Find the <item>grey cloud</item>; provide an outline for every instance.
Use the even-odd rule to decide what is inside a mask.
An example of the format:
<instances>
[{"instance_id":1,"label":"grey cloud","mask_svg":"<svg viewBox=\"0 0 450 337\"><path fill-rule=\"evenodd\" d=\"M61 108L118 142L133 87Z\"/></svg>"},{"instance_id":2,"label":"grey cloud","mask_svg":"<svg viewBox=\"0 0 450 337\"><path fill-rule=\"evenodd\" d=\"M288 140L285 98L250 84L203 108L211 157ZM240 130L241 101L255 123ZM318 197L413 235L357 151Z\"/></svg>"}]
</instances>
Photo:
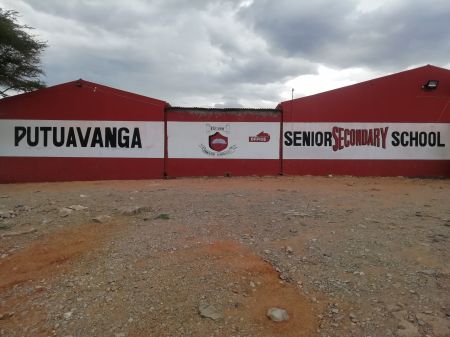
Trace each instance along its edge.
<instances>
[{"instance_id":1,"label":"grey cloud","mask_svg":"<svg viewBox=\"0 0 450 337\"><path fill-rule=\"evenodd\" d=\"M141 22L147 18L150 20L160 20L165 17L155 15L155 9L159 7L156 1L152 6L144 2L135 0L119 1L115 0L101 1L88 1L84 0L76 1L70 1L48 0L44 1L38 0L25 0L23 1L37 11L45 13L72 21L72 24L76 24L105 29L125 33L130 30L138 28Z\"/></svg>"},{"instance_id":2,"label":"grey cloud","mask_svg":"<svg viewBox=\"0 0 450 337\"><path fill-rule=\"evenodd\" d=\"M50 46L46 52L43 60L49 85L80 78L113 86L170 101L176 105L189 99L195 100L193 105L221 103L226 96L228 103L243 101L253 105L275 104L281 99L275 95L274 103L261 103L267 99L264 88L280 88L279 82L301 72L310 71L315 68L301 58L290 58L271 52L264 39L254 34L237 15L241 1L150 1L128 0L126 6L120 0L100 1L73 1L69 2L53 1L24 0L17 2L28 11L32 20L31 24L47 37ZM241 98L248 91L249 97ZM248 89L257 86L258 90ZM267 96L274 96L270 91Z\"/></svg>"},{"instance_id":3,"label":"grey cloud","mask_svg":"<svg viewBox=\"0 0 450 337\"><path fill-rule=\"evenodd\" d=\"M243 0L155 0L151 1L137 0L75 0L71 1L49 0L0 0L23 14L24 21L36 28L36 33L48 41L49 46L43 59L48 85L81 78L169 101L172 105L222 106L236 105L273 107L281 100L280 93L286 90L285 82L300 75L315 73L320 63L336 68L361 66L369 69L400 70L412 64L448 62L449 40L445 34L449 31L447 20L450 6L439 0L432 6L414 1L406 3L401 0L392 1L393 5L366 12L358 11L358 0L338 1L255 0L250 6L241 6Z\"/></svg>"},{"instance_id":4,"label":"grey cloud","mask_svg":"<svg viewBox=\"0 0 450 337\"><path fill-rule=\"evenodd\" d=\"M299 59L290 59L269 52L264 40L255 35L236 15L240 1L158 1L146 2L130 0L125 8L120 1L110 1L107 6L99 2L73 2L68 5L61 2L27 0L34 10L48 17L47 30L58 25L64 27L62 31L48 32L50 47L44 59L50 85L80 77L170 101L175 104L189 98L205 102L201 97L209 97L209 104L223 101L223 97L227 97L226 104L239 103L244 92L253 85L266 86L299 72L313 69L309 63ZM261 90L248 90L253 100L247 99L248 103L259 105L264 98ZM115 21L120 9L123 17ZM273 105L278 101L276 96Z\"/></svg>"},{"instance_id":5,"label":"grey cloud","mask_svg":"<svg viewBox=\"0 0 450 337\"><path fill-rule=\"evenodd\" d=\"M170 29L177 24L177 19L181 17L187 18L192 17L194 25L197 17L196 13L206 11L213 6L219 4L238 4L240 1L202 0L193 0L189 1L181 0L110 0L106 1L102 0L76 0L72 1L50 0L22 0L38 11L41 11L49 14L69 19L80 24L85 24L91 26L95 26L112 31L124 33L147 26L155 25L156 27L162 26L166 29Z\"/></svg>"},{"instance_id":6,"label":"grey cloud","mask_svg":"<svg viewBox=\"0 0 450 337\"><path fill-rule=\"evenodd\" d=\"M326 1L322 0L312 1L295 1L283 0L275 1L265 0L256 1L250 6L241 10L240 14L242 18L252 24L257 32L259 32L269 40L274 47L274 49L279 48L289 55L303 55L309 57L319 52L323 45L345 36L345 31L343 27L347 17L355 4L353 1Z\"/></svg>"},{"instance_id":7,"label":"grey cloud","mask_svg":"<svg viewBox=\"0 0 450 337\"><path fill-rule=\"evenodd\" d=\"M446 34L450 29L450 7L447 1L436 1L432 3L420 1L399 1L385 4L372 11L362 12L357 8L358 1L275 1L261 0L242 10L240 14L242 18L249 21L255 31L267 39L274 49L291 56L299 55L312 61L336 67L349 67L362 66L382 68L392 70L401 69L413 64L429 63L448 64L448 55L450 51L450 40Z\"/></svg>"},{"instance_id":8,"label":"grey cloud","mask_svg":"<svg viewBox=\"0 0 450 337\"><path fill-rule=\"evenodd\" d=\"M219 28L209 27L208 32L211 45L217 47L221 52L226 60L228 68L226 73L222 74L225 81L236 82L242 81L248 83L261 84L288 78L299 73L311 73L315 72L315 65L299 57L289 57L284 55L271 52L263 39L249 35L245 36L240 27L232 29L229 27L221 27Z\"/></svg>"},{"instance_id":9,"label":"grey cloud","mask_svg":"<svg viewBox=\"0 0 450 337\"><path fill-rule=\"evenodd\" d=\"M449 60L450 46L450 40L447 35L450 30L450 7L448 1L436 1L432 3L414 1L403 3L394 10L389 11L381 9L372 15L365 15L360 18L359 23L364 29L365 33L359 35L358 45L368 44L373 47L361 56L361 63L370 65L385 64L392 68L399 67L405 67L412 64L423 63L421 64L432 63L439 65L447 64ZM376 37L375 31L381 32L381 37Z\"/></svg>"},{"instance_id":10,"label":"grey cloud","mask_svg":"<svg viewBox=\"0 0 450 337\"><path fill-rule=\"evenodd\" d=\"M219 103L215 103L214 106L216 108L222 108L239 107L243 107L243 105L234 97L228 97L224 96L226 97L222 97L222 101Z\"/></svg>"}]
</instances>

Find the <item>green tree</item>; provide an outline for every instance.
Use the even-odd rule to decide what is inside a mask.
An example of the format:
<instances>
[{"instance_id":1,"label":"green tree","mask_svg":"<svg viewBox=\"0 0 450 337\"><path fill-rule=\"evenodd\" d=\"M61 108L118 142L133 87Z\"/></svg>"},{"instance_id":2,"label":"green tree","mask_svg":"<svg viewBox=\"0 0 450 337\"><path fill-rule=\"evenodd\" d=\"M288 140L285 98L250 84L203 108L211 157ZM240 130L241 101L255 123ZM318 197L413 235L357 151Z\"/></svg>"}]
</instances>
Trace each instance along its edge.
<instances>
[{"instance_id":1,"label":"green tree","mask_svg":"<svg viewBox=\"0 0 450 337\"><path fill-rule=\"evenodd\" d=\"M47 47L47 43L38 40L27 32L32 28L26 25L22 25L17 22L18 13L15 11L0 9L0 98L8 96L6 92L10 90L18 92L28 92L45 86L44 82L40 81L40 77L43 73L40 62L40 56L42 51Z\"/></svg>"}]
</instances>

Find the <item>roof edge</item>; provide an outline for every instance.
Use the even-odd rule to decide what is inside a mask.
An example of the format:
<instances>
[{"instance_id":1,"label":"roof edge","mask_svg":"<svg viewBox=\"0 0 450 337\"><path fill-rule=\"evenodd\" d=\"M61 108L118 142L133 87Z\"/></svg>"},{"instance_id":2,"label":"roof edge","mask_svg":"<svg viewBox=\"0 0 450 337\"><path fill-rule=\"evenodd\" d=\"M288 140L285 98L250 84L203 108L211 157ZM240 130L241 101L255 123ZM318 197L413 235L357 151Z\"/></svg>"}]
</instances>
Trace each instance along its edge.
<instances>
[{"instance_id":1,"label":"roof edge","mask_svg":"<svg viewBox=\"0 0 450 337\"><path fill-rule=\"evenodd\" d=\"M120 97L124 99L129 99L145 103L156 106L161 106L166 107L171 106L166 101L150 97L119 89L98 83L85 80L81 78L79 79L50 86L32 91L28 92L20 93L16 95L6 97L0 100L9 100L21 97L24 95L35 95L39 93L39 92L51 90L55 88L75 86L80 88L85 87L95 90L99 90L106 94L111 94Z\"/></svg>"},{"instance_id":2,"label":"roof edge","mask_svg":"<svg viewBox=\"0 0 450 337\"><path fill-rule=\"evenodd\" d=\"M175 111L188 110L209 111L227 112L234 111L249 111L247 112L256 111L268 111L277 112L280 110L276 108L259 108L237 107L218 108L212 107L211 108L205 107L194 107L174 106L170 106L166 109L169 111L171 110Z\"/></svg>"},{"instance_id":3,"label":"roof edge","mask_svg":"<svg viewBox=\"0 0 450 337\"><path fill-rule=\"evenodd\" d=\"M325 94L346 88L351 88L351 87L369 83L375 81L376 81L410 72L415 71L426 68L433 69L448 71L450 72L450 70L445 68L440 67L429 64L425 64L427 65L416 67L417 68L408 69L393 73L370 79L352 84L325 91L310 95L307 95L302 97L294 98L293 101L299 100L312 97L319 95ZM277 108L283 104L292 101L290 100L285 100L278 104Z\"/></svg>"}]
</instances>

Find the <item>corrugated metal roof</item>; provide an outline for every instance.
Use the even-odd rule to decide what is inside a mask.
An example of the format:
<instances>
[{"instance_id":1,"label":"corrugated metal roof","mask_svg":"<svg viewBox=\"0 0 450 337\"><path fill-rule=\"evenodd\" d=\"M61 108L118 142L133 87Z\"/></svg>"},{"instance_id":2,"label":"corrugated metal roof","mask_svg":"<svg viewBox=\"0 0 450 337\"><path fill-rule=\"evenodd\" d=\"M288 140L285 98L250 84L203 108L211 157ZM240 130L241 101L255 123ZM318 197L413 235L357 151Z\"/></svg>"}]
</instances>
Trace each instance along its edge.
<instances>
[{"instance_id":1,"label":"corrugated metal roof","mask_svg":"<svg viewBox=\"0 0 450 337\"><path fill-rule=\"evenodd\" d=\"M450 119L450 70L443 68L427 65L344 87L313 95L282 102L279 106L283 109L285 118L289 120L301 122L326 122L330 121L351 122L377 122L426 123L433 122L448 123ZM429 80L439 80L439 84L436 90L425 90L421 87Z\"/></svg>"},{"instance_id":2,"label":"corrugated metal roof","mask_svg":"<svg viewBox=\"0 0 450 337\"><path fill-rule=\"evenodd\" d=\"M172 107L172 106L167 108L167 111L173 110L194 111L192 110L198 111L202 111L215 112L213 111L222 112L243 112L241 111L248 112L278 112L281 110L277 108L273 109L269 108L238 108L240 107L232 108L216 108L194 107L186 107L176 106Z\"/></svg>"}]
</instances>

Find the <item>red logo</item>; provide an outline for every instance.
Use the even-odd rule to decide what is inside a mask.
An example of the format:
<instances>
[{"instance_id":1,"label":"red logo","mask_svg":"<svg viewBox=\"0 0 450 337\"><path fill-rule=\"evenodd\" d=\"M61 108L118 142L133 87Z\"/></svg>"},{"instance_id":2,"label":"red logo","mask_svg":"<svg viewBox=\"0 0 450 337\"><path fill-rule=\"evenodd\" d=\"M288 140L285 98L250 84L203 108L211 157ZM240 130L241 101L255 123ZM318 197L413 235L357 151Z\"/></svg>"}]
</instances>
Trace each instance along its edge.
<instances>
[{"instance_id":1,"label":"red logo","mask_svg":"<svg viewBox=\"0 0 450 337\"><path fill-rule=\"evenodd\" d=\"M261 132L255 136L250 136L249 138L249 142L269 142L271 136L263 131Z\"/></svg>"},{"instance_id":2,"label":"red logo","mask_svg":"<svg viewBox=\"0 0 450 337\"><path fill-rule=\"evenodd\" d=\"M218 132L214 134L209 136L209 147L213 150L219 152L223 151L224 150L228 147L228 137L223 136L223 135Z\"/></svg>"}]
</instances>

